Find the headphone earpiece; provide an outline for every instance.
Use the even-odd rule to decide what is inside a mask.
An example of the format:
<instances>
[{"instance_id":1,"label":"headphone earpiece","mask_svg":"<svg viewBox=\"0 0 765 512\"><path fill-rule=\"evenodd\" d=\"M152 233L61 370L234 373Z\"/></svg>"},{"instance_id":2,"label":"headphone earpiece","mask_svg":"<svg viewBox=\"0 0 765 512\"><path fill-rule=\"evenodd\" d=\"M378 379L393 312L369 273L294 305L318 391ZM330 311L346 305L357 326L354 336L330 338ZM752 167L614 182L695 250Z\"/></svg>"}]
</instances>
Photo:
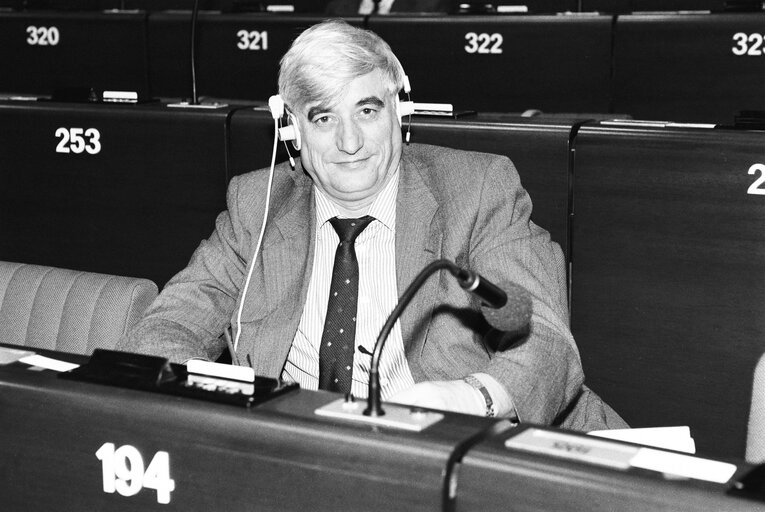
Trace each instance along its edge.
<instances>
[{"instance_id":1,"label":"headphone earpiece","mask_svg":"<svg viewBox=\"0 0 765 512\"><path fill-rule=\"evenodd\" d=\"M272 118L276 120L280 119L284 114L284 103L280 95L274 95L269 98L268 103L269 109L271 113Z\"/></svg>"},{"instance_id":2,"label":"headphone earpiece","mask_svg":"<svg viewBox=\"0 0 765 512\"><path fill-rule=\"evenodd\" d=\"M414 104L410 98L411 87L408 76L404 73L403 78L403 91L407 96L407 101L401 101L396 94L395 102L396 114L401 125L403 117L410 116L414 113Z\"/></svg>"},{"instance_id":3,"label":"headphone earpiece","mask_svg":"<svg viewBox=\"0 0 765 512\"><path fill-rule=\"evenodd\" d=\"M302 143L300 133L297 126L297 120L294 114L288 112L287 115L289 120L289 124L285 126L281 126L278 130L279 141L291 141L295 150L300 150ZM274 95L269 98L268 104L273 119L280 120L285 114L285 108L284 103L280 95Z\"/></svg>"},{"instance_id":4,"label":"headphone earpiece","mask_svg":"<svg viewBox=\"0 0 765 512\"><path fill-rule=\"evenodd\" d=\"M415 110L414 102L410 98L411 86L407 75L403 74L403 92L407 95L407 100L403 102L399 100L398 95L395 96L395 105L397 118L399 121L399 125L402 126L403 122L403 117L408 116L408 120L407 129L405 137L405 141L407 145L409 144L411 131L411 117Z\"/></svg>"},{"instance_id":5,"label":"headphone earpiece","mask_svg":"<svg viewBox=\"0 0 765 512\"><path fill-rule=\"evenodd\" d=\"M414 102L408 100L406 101L400 101L398 97L396 97L396 114L401 124L403 117L412 115L414 112Z\"/></svg>"},{"instance_id":6,"label":"headphone earpiece","mask_svg":"<svg viewBox=\"0 0 765 512\"><path fill-rule=\"evenodd\" d=\"M295 150L300 151L302 144L302 140L300 132L298 128L297 119L295 115L289 112L288 117L290 124L280 129L280 137L282 141L290 140ZM282 131L286 134L282 137Z\"/></svg>"}]
</instances>

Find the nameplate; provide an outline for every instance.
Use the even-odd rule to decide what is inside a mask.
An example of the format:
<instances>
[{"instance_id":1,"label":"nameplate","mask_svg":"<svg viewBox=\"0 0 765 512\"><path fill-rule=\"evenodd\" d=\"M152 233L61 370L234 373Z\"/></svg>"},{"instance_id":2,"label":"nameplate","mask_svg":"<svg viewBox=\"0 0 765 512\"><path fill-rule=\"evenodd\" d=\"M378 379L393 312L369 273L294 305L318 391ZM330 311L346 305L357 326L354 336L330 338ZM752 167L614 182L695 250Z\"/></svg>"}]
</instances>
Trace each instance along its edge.
<instances>
[{"instance_id":1,"label":"nameplate","mask_svg":"<svg viewBox=\"0 0 765 512\"><path fill-rule=\"evenodd\" d=\"M558 432L530 428L504 442L506 447L543 454L624 470L630 468L630 461L638 452L640 448L596 439L591 439Z\"/></svg>"},{"instance_id":2,"label":"nameplate","mask_svg":"<svg viewBox=\"0 0 765 512\"><path fill-rule=\"evenodd\" d=\"M656 472L670 478L693 479L723 484L728 482L737 470L737 465L675 452L634 445L630 445L593 439L564 433L533 428L530 428L505 441L506 447L622 470L637 468Z\"/></svg>"}]
</instances>

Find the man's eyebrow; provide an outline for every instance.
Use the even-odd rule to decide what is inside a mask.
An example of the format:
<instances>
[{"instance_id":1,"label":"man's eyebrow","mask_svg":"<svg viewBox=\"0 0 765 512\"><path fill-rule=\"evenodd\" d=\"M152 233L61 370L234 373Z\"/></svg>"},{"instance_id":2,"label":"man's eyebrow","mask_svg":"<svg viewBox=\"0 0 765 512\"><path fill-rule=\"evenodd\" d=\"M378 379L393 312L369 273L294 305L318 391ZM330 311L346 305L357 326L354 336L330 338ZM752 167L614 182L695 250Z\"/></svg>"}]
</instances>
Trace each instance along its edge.
<instances>
[{"instance_id":1,"label":"man's eyebrow","mask_svg":"<svg viewBox=\"0 0 765 512\"><path fill-rule=\"evenodd\" d=\"M312 107L308 110L307 117L310 121L315 116L322 113L329 111L330 107L325 104L320 104Z\"/></svg>"},{"instance_id":2,"label":"man's eyebrow","mask_svg":"<svg viewBox=\"0 0 765 512\"><path fill-rule=\"evenodd\" d=\"M359 106L368 105L372 105L378 108L383 108L385 104L383 100L376 96L368 96L357 101L356 105ZM331 107L325 104L320 104L312 107L307 111L307 117L310 121L315 116L322 113L329 112L331 109Z\"/></svg>"},{"instance_id":3,"label":"man's eyebrow","mask_svg":"<svg viewBox=\"0 0 765 512\"><path fill-rule=\"evenodd\" d=\"M373 105L379 108L383 108L385 104L383 100L376 96L368 96L370 97L363 98L357 102L357 106L368 105Z\"/></svg>"}]
</instances>

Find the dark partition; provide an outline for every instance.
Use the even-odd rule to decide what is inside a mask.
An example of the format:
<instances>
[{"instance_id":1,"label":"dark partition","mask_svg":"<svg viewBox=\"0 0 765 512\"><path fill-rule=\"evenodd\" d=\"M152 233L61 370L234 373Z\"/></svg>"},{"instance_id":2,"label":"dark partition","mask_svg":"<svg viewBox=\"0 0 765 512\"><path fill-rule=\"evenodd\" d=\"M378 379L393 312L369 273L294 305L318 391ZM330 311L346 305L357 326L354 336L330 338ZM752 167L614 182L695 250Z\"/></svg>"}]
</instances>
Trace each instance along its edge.
<instances>
[{"instance_id":1,"label":"dark partition","mask_svg":"<svg viewBox=\"0 0 765 512\"><path fill-rule=\"evenodd\" d=\"M231 117L230 123L228 168L230 173L229 179L236 175L264 168L270 165L274 140L274 122L267 107L255 107L237 110ZM283 162L289 158L283 142L278 142L276 162ZM289 150L295 158L299 153L289 145Z\"/></svg>"},{"instance_id":2,"label":"dark partition","mask_svg":"<svg viewBox=\"0 0 765 512\"><path fill-rule=\"evenodd\" d=\"M732 123L737 112L743 110L765 110L765 99L761 85L765 80L763 36L764 12L733 14L634 15L618 17L615 32L614 59L614 110L620 112L626 112L636 118L691 122Z\"/></svg>"},{"instance_id":3,"label":"dark partition","mask_svg":"<svg viewBox=\"0 0 765 512\"><path fill-rule=\"evenodd\" d=\"M558 242L566 253L568 244L569 184L569 140L576 126L582 121L574 118L541 120L523 118L518 116L481 115L457 120L419 117L415 117L411 130L412 141L441 145L461 149L506 155L512 160L518 171L523 185L528 191L533 203L532 220L550 232L552 239Z\"/></svg>"},{"instance_id":4,"label":"dark partition","mask_svg":"<svg viewBox=\"0 0 765 512\"><path fill-rule=\"evenodd\" d=\"M265 101L277 91L277 77L279 61L297 35L310 26L321 21L322 17L293 15L200 13L198 20L197 65L196 71L198 95L209 97ZM150 63L152 86L155 95L168 98L191 97L190 31L191 12L166 12L149 14ZM351 23L360 24L362 19L349 19Z\"/></svg>"},{"instance_id":5,"label":"dark partition","mask_svg":"<svg viewBox=\"0 0 765 512\"><path fill-rule=\"evenodd\" d=\"M185 266L200 240L211 234L217 214L225 208L226 162L225 158L227 109L208 111L172 109L163 105L145 106L74 105L47 103L22 103L0 102L0 219L0 259L116 274L151 278L161 287L171 276Z\"/></svg>"},{"instance_id":6,"label":"dark partition","mask_svg":"<svg viewBox=\"0 0 765 512\"><path fill-rule=\"evenodd\" d=\"M98 93L104 90L133 91L144 97L149 94L146 26L146 14L133 12L0 12L0 92L8 93L51 96L59 88L93 89Z\"/></svg>"},{"instance_id":7,"label":"dark partition","mask_svg":"<svg viewBox=\"0 0 765 512\"><path fill-rule=\"evenodd\" d=\"M689 425L700 452L716 455L743 457L754 365L765 347L765 281L762 277L765 258L765 132L745 132L662 127L633 128L595 124L581 128L575 140L574 197L572 241L572 329L579 346L588 382L633 426Z\"/></svg>"},{"instance_id":8,"label":"dark partition","mask_svg":"<svg viewBox=\"0 0 765 512\"><path fill-rule=\"evenodd\" d=\"M450 103L457 107L492 112L520 112L533 108L548 112L608 112L610 88L611 16L484 16L410 17L388 16L369 18L369 28L381 35L391 46L401 61L410 79L414 101Z\"/></svg>"}]
</instances>

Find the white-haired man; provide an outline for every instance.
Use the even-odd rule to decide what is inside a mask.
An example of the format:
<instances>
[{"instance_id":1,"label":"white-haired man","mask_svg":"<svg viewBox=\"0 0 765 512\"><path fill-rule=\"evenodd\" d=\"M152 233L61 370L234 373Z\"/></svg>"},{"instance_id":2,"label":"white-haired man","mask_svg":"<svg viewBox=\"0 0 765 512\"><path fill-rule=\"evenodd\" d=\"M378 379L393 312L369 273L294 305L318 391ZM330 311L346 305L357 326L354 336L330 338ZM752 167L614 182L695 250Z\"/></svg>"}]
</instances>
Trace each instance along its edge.
<instances>
[{"instance_id":1,"label":"white-haired man","mask_svg":"<svg viewBox=\"0 0 765 512\"><path fill-rule=\"evenodd\" d=\"M381 357L382 399L478 415L498 415L521 421L585 430L626 426L621 418L585 386L577 349L567 325L567 307L560 286L561 252L548 233L530 221L531 203L511 162L505 157L416 144L403 145L398 95L406 82L403 68L387 44L374 33L332 20L310 27L297 38L280 63L279 92L301 139L300 156L293 170L286 162L276 167L270 210L264 220L268 172L254 172L233 178L228 191L228 209L219 216L214 233L198 247L188 267L171 280L140 323L121 344L122 349L159 354L181 362L197 357L215 360L227 346L220 334L233 323L236 335L229 347L234 364L251 365L258 374L299 382L300 386L366 395L371 351L377 336L397 298L427 264L444 257L477 272L496 283L515 282L526 288L533 297L533 313L529 326L510 349L492 353L484 341L493 331L480 314L479 305L453 279L432 277L417 294L392 331ZM338 253L352 246L354 277L336 282ZM262 223L267 224L260 254L253 260ZM351 238L345 238L341 226L359 225Z\"/></svg>"}]
</instances>

